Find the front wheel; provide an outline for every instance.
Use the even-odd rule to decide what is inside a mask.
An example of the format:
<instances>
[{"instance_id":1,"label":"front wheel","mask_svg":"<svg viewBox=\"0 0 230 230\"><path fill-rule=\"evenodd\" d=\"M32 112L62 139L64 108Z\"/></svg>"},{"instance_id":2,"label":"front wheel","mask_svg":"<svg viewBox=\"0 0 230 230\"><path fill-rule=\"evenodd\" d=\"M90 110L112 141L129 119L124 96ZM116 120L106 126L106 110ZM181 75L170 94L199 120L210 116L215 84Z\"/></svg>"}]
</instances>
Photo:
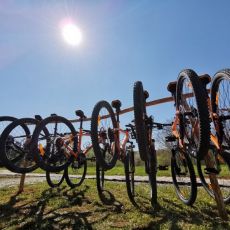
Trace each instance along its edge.
<instances>
[{"instance_id":1,"label":"front wheel","mask_svg":"<svg viewBox=\"0 0 230 230\"><path fill-rule=\"evenodd\" d=\"M32 138L31 148L35 156L35 160L41 168L46 171L55 172L63 170L71 163L73 159L72 152L77 152L77 134L74 127L70 121L63 117L59 116L51 116L41 121L34 131ZM42 130L48 130L47 134Z\"/></svg>"},{"instance_id":2,"label":"front wheel","mask_svg":"<svg viewBox=\"0 0 230 230\"><path fill-rule=\"evenodd\" d=\"M178 149L172 149L171 166L171 170L173 183L176 191L176 193L180 200L187 205L191 205L195 202L197 195L197 189L196 178L193 166L190 158L187 154L186 152L182 152L182 150Z\"/></svg>"},{"instance_id":3,"label":"front wheel","mask_svg":"<svg viewBox=\"0 0 230 230\"><path fill-rule=\"evenodd\" d=\"M116 120L115 115L111 106L107 101L99 101L95 106L93 110L91 124L91 136L93 148L97 161L97 162L103 169L107 170L112 168L115 166L118 156L118 151L117 146L119 145L119 141L117 137L117 124Z\"/></svg>"}]
</instances>

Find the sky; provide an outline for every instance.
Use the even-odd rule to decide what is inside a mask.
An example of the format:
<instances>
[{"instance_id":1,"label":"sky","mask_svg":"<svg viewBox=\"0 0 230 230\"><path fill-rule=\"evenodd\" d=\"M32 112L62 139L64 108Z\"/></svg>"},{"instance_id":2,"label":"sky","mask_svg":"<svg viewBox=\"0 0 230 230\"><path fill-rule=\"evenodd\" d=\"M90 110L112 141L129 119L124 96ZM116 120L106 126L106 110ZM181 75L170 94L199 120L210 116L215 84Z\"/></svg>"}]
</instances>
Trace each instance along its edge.
<instances>
[{"instance_id":1,"label":"sky","mask_svg":"<svg viewBox=\"0 0 230 230\"><path fill-rule=\"evenodd\" d=\"M74 110L81 109L90 117L94 106L99 100L106 100L110 102L115 99L119 99L122 103L122 108L133 106L133 86L135 81L140 80L148 91L152 100L170 96L166 88L168 83L176 80L180 71L187 68L191 68L199 74L207 73L212 76L219 70L230 67L230 32L229 28L230 16L230 1L198 0L103 0L71 1L41 0L37 1L21 0L1 0L0 5L0 71L1 87L0 91L1 105L1 115L9 115L17 117L33 117L36 113L47 118L52 112L70 119L75 119ZM82 43L76 47L69 46L62 38L60 26L61 22L67 18L71 18L82 31ZM172 102L149 108L148 110L158 122L163 122L173 117L174 110ZM133 119L133 113L124 116L124 122L126 123Z\"/></svg>"}]
</instances>

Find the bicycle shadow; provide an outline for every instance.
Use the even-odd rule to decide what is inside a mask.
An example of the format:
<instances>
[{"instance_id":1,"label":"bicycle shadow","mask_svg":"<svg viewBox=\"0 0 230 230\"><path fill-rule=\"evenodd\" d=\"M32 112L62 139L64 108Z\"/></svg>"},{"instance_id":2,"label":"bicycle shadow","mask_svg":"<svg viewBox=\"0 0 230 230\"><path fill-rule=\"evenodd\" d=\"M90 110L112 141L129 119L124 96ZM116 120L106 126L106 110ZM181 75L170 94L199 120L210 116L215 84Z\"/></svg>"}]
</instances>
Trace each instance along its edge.
<instances>
[{"instance_id":1,"label":"bicycle shadow","mask_svg":"<svg viewBox=\"0 0 230 230\"><path fill-rule=\"evenodd\" d=\"M183 203L179 204L173 201L166 198L162 198L163 205L159 204L158 212L155 212L155 216L152 216L154 220L149 223L147 227L142 229L161 229L161 226L167 223L169 224L169 229L183 229L183 222L187 223L191 223L193 225L197 225L197 228L202 225L204 221L210 223L209 229L230 229L230 226L228 222L224 222L219 218L217 217L218 213L215 205L208 204L213 207L210 211L210 207L206 207L203 204L201 207L197 208L195 204L191 206L185 210L185 206ZM230 211L227 212L230 214Z\"/></svg>"},{"instance_id":2,"label":"bicycle shadow","mask_svg":"<svg viewBox=\"0 0 230 230\"><path fill-rule=\"evenodd\" d=\"M83 186L77 190L64 187L55 188L55 189L50 188L42 191L40 196L33 200L33 202L27 202L22 204L22 200L27 200L17 195L11 196L9 201L7 203L0 205L0 222L4 217L4 222L9 219L8 227L10 227L13 219L14 225L20 226L17 229L31 229L33 226L33 229L57 229L55 228L64 229L69 228L74 229L78 229L83 228L92 229L92 225L102 220L103 219L107 218L108 214L100 216L96 218L91 221L91 219L94 215L94 212L88 209L82 208L87 204L92 203L90 199L84 194L89 190L89 186ZM90 221L89 223L88 218Z\"/></svg>"}]
</instances>

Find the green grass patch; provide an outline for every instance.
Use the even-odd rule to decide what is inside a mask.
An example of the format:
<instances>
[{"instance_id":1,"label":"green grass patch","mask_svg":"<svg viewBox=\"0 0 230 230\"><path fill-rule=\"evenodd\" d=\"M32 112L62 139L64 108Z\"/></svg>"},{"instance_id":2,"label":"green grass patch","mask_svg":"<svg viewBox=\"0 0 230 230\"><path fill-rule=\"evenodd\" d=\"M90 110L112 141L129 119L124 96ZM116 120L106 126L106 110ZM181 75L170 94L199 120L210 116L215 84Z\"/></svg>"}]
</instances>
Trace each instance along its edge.
<instances>
[{"instance_id":1,"label":"green grass patch","mask_svg":"<svg viewBox=\"0 0 230 230\"><path fill-rule=\"evenodd\" d=\"M158 192L159 210L155 211L143 203L141 210L133 206L129 201L124 183L120 183L106 182L106 188L110 192L110 202L106 205L102 203L98 196L95 184L95 180L86 180L80 188L71 189L65 184L58 188L52 189L45 183L40 183L33 185L27 185L22 194L16 196L17 187L0 189L0 229L230 229L229 223L223 221L218 217L218 213L215 202L207 194L201 187L198 191L198 197L193 207L189 207L185 205L176 197L173 186L158 186ZM227 210L230 215L230 208L228 205ZM148 186L143 183L143 187Z\"/></svg>"}]
</instances>

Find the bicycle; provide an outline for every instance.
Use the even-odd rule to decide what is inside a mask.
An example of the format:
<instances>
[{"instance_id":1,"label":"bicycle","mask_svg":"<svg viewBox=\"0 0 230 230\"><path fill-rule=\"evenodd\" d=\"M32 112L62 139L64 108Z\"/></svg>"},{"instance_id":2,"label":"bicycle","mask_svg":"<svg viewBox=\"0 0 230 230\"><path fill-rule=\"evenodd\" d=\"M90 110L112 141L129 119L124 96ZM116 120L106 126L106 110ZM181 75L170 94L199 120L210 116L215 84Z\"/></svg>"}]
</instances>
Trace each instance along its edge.
<instances>
[{"instance_id":1,"label":"bicycle","mask_svg":"<svg viewBox=\"0 0 230 230\"><path fill-rule=\"evenodd\" d=\"M121 103L119 100L115 100L111 102L111 106L107 101L99 101L95 106L92 113L91 128L91 135L92 143L94 151L96 158L96 171L97 189L100 197L102 197L103 192L106 192L104 184L105 180L105 171L106 171L114 167L118 159L124 162L126 181L128 197L133 202L134 193L134 184L133 177L130 175L135 172L133 171L130 172L130 159L134 159L134 143L129 139L135 139L135 134L134 125L130 124L126 125L126 129L120 128L120 119ZM113 110L114 107L116 114L116 116ZM135 168L131 167L132 171ZM123 135L123 138L120 137Z\"/></svg>"},{"instance_id":2,"label":"bicycle","mask_svg":"<svg viewBox=\"0 0 230 230\"><path fill-rule=\"evenodd\" d=\"M10 123L17 119L17 118L9 116L0 116L0 133L1 135L3 131L9 124ZM3 162L2 163L0 159L0 167L5 165L2 164L4 163Z\"/></svg>"},{"instance_id":3,"label":"bicycle","mask_svg":"<svg viewBox=\"0 0 230 230\"><path fill-rule=\"evenodd\" d=\"M34 160L34 156L32 151L30 150L31 138L34 128L39 124L39 120L32 118L23 118L21 119L17 119L12 122L6 127L2 133L0 140L0 150L1 154L0 156L1 160L6 168L14 172L19 173L28 173L33 171L39 167ZM43 135L48 135L47 130L42 130Z\"/></svg>"},{"instance_id":4,"label":"bicycle","mask_svg":"<svg viewBox=\"0 0 230 230\"><path fill-rule=\"evenodd\" d=\"M181 71L176 82L170 82L167 88L169 92L171 92L175 102L176 114L172 126L172 136L165 138L169 141L177 142L172 149L171 166L171 170L173 182L177 195L181 201L187 205L191 205L195 202L197 194L197 189L196 178L194 168L190 157L198 159L198 161L206 156L208 152L210 140L210 131L209 114L206 99L206 93L195 71L188 69Z\"/></svg>"},{"instance_id":5,"label":"bicycle","mask_svg":"<svg viewBox=\"0 0 230 230\"><path fill-rule=\"evenodd\" d=\"M136 135L139 152L141 160L145 162L145 171L148 175L149 179L151 205L155 208L157 205L157 184L156 180L157 166L157 161L154 140L152 137L152 133L154 124L152 116L148 116L146 110L146 105L145 107L146 100L149 96L148 92L143 90L143 86L141 81L137 81L134 85L133 91L134 111L134 118L136 131Z\"/></svg>"},{"instance_id":6,"label":"bicycle","mask_svg":"<svg viewBox=\"0 0 230 230\"><path fill-rule=\"evenodd\" d=\"M83 122L85 118L86 118L82 110L77 110L76 115L80 117L80 128L78 134L70 121L63 117L55 115L48 117L40 122L34 131L32 138L32 143L31 147L35 154L35 158L37 162L40 167L48 172L48 173L57 172L64 170L64 176L68 185L73 188L81 185L85 178L87 167L87 161L86 154L92 149L92 145L86 147L88 148L81 150L82 137L91 135L88 130L83 130ZM38 138L43 129L47 129L50 133L47 135L42 138ZM70 171L69 170L70 166L72 168L72 172L77 171L77 175L75 176L69 175ZM44 146L44 139L47 142Z\"/></svg>"},{"instance_id":7,"label":"bicycle","mask_svg":"<svg viewBox=\"0 0 230 230\"><path fill-rule=\"evenodd\" d=\"M229 149L230 151L229 133L230 105L228 102L228 91L225 87L229 85L230 75L230 70L223 70L216 73L213 79L210 92L212 97L209 97L207 86L208 83L211 82L211 77L208 75L201 76L200 79L206 91L207 91L206 96L210 114L210 119L212 124L211 134L210 138L211 142L209 153L208 153L213 162L214 167L210 168L206 167L204 160L197 161L197 167L199 176L204 187L210 196L214 198L214 195L210 180L204 175L212 173L216 174L220 187L221 192L225 203L230 203L230 187L227 181L230 177L230 156Z\"/></svg>"}]
</instances>

